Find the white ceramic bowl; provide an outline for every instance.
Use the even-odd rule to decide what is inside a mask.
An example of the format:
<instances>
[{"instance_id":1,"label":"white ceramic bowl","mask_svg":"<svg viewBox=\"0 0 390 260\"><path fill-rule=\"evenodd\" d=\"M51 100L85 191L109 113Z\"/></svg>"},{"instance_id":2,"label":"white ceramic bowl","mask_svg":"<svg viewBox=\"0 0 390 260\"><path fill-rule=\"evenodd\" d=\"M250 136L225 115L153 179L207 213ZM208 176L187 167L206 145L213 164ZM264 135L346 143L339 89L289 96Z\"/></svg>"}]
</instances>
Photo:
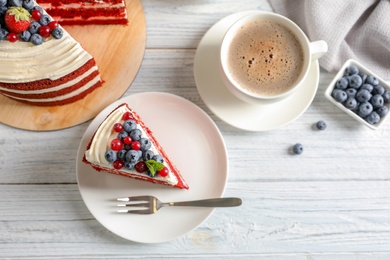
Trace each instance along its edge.
<instances>
[{"instance_id":1,"label":"white ceramic bowl","mask_svg":"<svg viewBox=\"0 0 390 260\"><path fill-rule=\"evenodd\" d=\"M359 70L359 74L362 73L374 76L379 80L379 84L383 86L385 89L390 90L390 84L386 82L370 70L360 63L351 59L346 61L327 88L325 92L326 98L346 113L358 121L362 123L370 128L375 130L380 128L388 118L390 114L390 112L388 114L381 118L379 122L375 124L371 124L354 112L345 107L342 103L337 102L331 95L337 81L343 77L346 69L348 67L351 65L355 65ZM384 105L386 105L390 111L390 102Z\"/></svg>"}]
</instances>

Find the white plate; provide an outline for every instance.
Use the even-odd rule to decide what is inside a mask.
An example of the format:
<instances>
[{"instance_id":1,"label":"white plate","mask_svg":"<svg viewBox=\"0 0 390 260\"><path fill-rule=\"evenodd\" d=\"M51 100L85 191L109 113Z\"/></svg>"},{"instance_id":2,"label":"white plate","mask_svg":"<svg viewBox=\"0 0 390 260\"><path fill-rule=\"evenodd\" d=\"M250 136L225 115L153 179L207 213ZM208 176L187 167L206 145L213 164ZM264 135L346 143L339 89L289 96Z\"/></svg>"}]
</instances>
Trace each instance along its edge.
<instances>
[{"instance_id":1,"label":"white plate","mask_svg":"<svg viewBox=\"0 0 390 260\"><path fill-rule=\"evenodd\" d=\"M247 14L260 11L251 11L247 12L241 12L225 17L210 28L203 37L197 48L194 64L194 72L196 84L201 97L210 110L218 117L225 122L233 126L244 130L253 131L265 131L275 129L284 126L293 121L306 111L314 98L318 87L319 77L319 66L318 61L314 62L310 69L308 76L303 86L289 97L281 101L272 104L256 105L247 103L235 97L224 85L219 75L218 62L218 57L219 47L223 37L229 27L237 20Z\"/></svg>"},{"instance_id":2,"label":"white plate","mask_svg":"<svg viewBox=\"0 0 390 260\"><path fill-rule=\"evenodd\" d=\"M168 241L179 237L194 229L204 221L214 210L210 208L193 208L179 207L163 208L155 215L137 215L116 213L116 198L138 195L153 195L164 201L171 201L190 200L221 197L225 189L228 172L228 165L227 152L224 141L217 127L207 114L197 106L185 99L171 94L151 92L131 95L117 101L106 108L91 122L82 139L78 152L76 169L79 188L83 199L90 212L102 225L112 232L126 239L143 243L156 243ZM178 168L190 187L189 191L132 179L102 172L97 172L81 161L87 144L98 126L112 110L122 103L128 103L141 117L154 133L154 134Z\"/></svg>"}]
</instances>

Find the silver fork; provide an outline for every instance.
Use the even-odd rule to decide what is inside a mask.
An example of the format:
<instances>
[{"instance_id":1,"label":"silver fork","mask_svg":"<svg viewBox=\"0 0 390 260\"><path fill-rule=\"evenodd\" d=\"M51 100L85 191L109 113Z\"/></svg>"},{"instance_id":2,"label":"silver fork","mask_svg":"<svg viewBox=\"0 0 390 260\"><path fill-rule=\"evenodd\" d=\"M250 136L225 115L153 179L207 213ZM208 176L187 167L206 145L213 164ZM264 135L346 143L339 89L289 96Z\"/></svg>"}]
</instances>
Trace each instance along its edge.
<instances>
[{"instance_id":1,"label":"silver fork","mask_svg":"<svg viewBox=\"0 0 390 260\"><path fill-rule=\"evenodd\" d=\"M206 207L233 207L242 205L242 200L239 198L218 198L199 200L190 201L170 202L162 202L153 196L132 196L134 197L118 198L117 201L130 202L133 203L121 204L116 206L123 207L134 207L138 209L127 210L129 209L121 210L116 211L122 213L147 214L153 214L157 212L161 207L178 206Z\"/></svg>"}]
</instances>

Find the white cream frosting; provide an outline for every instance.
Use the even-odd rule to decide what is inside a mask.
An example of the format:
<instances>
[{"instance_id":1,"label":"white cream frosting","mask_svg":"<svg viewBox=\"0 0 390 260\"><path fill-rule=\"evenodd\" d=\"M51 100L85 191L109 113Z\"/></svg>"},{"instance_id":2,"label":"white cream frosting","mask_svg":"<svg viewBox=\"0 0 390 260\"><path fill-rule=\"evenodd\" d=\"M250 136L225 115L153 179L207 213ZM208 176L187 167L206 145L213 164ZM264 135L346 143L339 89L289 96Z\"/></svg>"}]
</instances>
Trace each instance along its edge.
<instances>
[{"instance_id":1,"label":"white cream frosting","mask_svg":"<svg viewBox=\"0 0 390 260\"><path fill-rule=\"evenodd\" d=\"M76 70L93 57L84 50L80 44L75 40L63 28L63 36L60 40L52 37L45 38L42 44L36 46L29 42L18 41L13 43L4 40L0 42L0 82L9 83L21 83L44 79L49 79L54 80L62 77Z\"/></svg>"},{"instance_id":2,"label":"white cream frosting","mask_svg":"<svg viewBox=\"0 0 390 260\"><path fill-rule=\"evenodd\" d=\"M123 122L122 117L124 113L129 110L125 106L121 106L112 112L104 121L97 130L94 136L89 149L85 153L86 160L90 162L95 165L99 165L107 168L114 169L111 163L107 162L105 158L105 153L110 147L111 140L116 139L117 133L113 129L113 125L119 122ZM163 177L156 175L153 179L161 180L170 183L172 186L178 183L176 176L172 173L172 169L164 161L164 165L169 169L169 176ZM143 173L139 173L134 170L128 170L123 167L120 171L135 174L141 176L147 176ZM144 130L137 125L137 128L141 130L142 136L148 138ZM155 153L153 154L158 154L156 147L152 144L151 150Z\"/></svg>"}]
</instances>

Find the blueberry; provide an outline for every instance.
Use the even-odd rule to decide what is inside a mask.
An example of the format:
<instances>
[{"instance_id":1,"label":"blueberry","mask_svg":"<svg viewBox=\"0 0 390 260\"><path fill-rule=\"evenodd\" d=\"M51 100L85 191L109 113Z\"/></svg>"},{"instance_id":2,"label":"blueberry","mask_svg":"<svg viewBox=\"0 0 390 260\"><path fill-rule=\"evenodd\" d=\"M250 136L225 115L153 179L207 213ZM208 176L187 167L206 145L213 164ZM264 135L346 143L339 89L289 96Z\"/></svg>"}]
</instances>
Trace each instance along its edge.
<instances>
[{"instance_id":1,"label":"blueberry","mask_svg":"<svg viewBox=\"0 0 390 260\"><path fill-rule=\"evenodd\" d=\"M0 6L6 6L7 4L7 0L0 0Z\"/></svg>"},{"instance_id":2,"label":"blueberry","mask_svg":"<svg viewBox=\"0 0 390 260\"><path fill-rule=\"evenodd\" d=\"M31 42L35 45L39 45L43 43L43 39L41 35L37 34L33 34L30 39Z\"/></svg>"},{"instance_id":3,"label":"blueberry","mask_svg":"<svg viewBox=\"0 0 390 260\"><path fill-rule=\"evenodd\" d=\"M387 115L389 111L388 107L387 106L383 106L379 108L376 110L376 111L380 117L383 117Z\"/></svg>"},{"instance_id":4,"label":"blueberry","mask_svg":"<svg viewBox=\"0 0 390 260\"><path fill-rule=\"evenodd\" d=\"M2 16L7 12L8 8L9 7L3 6L0 5L0 16ZM3 23L4 22L3 19L0 19L0 22Z\"/></svg>"},{"instance_id":5,"label":"blueberry","mask_svg":"<svg viewBox=\"0 0 390 260\"><path fill-rule=\"evenodd\" d=\"M61 28L57 27L53 29L51 33L52 36L56 39L61 39L63 35L63 30Z\"/></svg>"},{"instance_id":6,"label":"blueberry","mask_svg":"<svg viewBox=\"0 0 390 260\"><path fill-rule=\"evenodd\" d=\"M163 163L164 163L163 157L161 155L157 154L158 155L154 155L152 159L156 161L156 162Z\"/></svg>"},{"instance_id":7,"label":"blueberry","mask_svg":"<svg viewBox=\"0 0 390 260\"><path fill-rule=\"evenodd\" d=\"M348 97L345 91L338 89L334 89L332 92L332 96L336 101L341 103L345 101Z\"/></svg>"},{"instance_id":8,"label":"blueberry","mask_svg":"<svg viewBox=\"0 0 390 260\"><path fill-rule=\"evenodd\" d=\"M134 141L139 141L141 138L142 132L138 129L134 129L130 131L129 135L132 139Z\"/></svg>"},{"instance_id":9,"label":"blueberry","mask_svg":"<svg viewBox=\"0 0 390 260\"><path fill-rule=\"evenodd\" d=\"M351 97L349 97L343 104L347 109L354 110L358 107L358 103L355 98Z\"/></svg>"},{"instance_id":10,"label":"blueberry","mask_svg":"<svg viewBox=\"0 0 390 260\"><path fill-rule=\"evenodd\" d=\"M120 131L122 132L118 133L117 138L122 141L123 141L124 138L128 136L128 133L125 131Z\"/></svg>"},{"instance_id":11,"label":"blueberry","mask_svg":"<svg viewBox=\"0 0 390 260\"><path fill-rule=\"evenodd\" d=\"M125 161L126 158L125 158L127 151L128 150L123 149L121 150L119 150L117 154L117 157L123 161Z\"/></svg>"},{"instance_id":12,"label":"blueberry","mask_svg":"<svg viewBox=\"0 0 390 260\"><path fill-rule=\"evenodd\" d=\"M41 26L38 22L34 21L32 22L31 22L28 28L28 30L32 35L38 33L39 29Z\"/></svg>"},{"instance_id":13,"label":"blueberry","mask_svg":"<svg viewBox=\"0 0 390 260\"><path fill-rule=\"evenodd\" d=\"M6 39L9 32L8 30L4 28L0 28L0 40L4 40Z\"/></svg>"},{"instance_id":14,"label":"blueberry","mask_svg":"<svg viewBox=\"0 0 390 260\"><path fill-rule=\"evenodd\" d=\"M358 110L358 115L363 118L369 115L373 111L373 107L371 103L367 102L364 102L360 104Z\"/></svg>"},{"instance_id":15,"label":"blueberry","mask_svg":"<svg viewBox=\"0 0 390 260\"><path fill-rule=\"evenodd\" d=\"M366 83L367 84L363 84L360 88L361 89L365 89L371 93L373 91L374 87L370 84Z\"/></svg>"},{"instance_id":16,"label":"blueberry","mask_svg":"<svg viewBox=\"0 0 390 260\"><path fill-rule=\"evenodd\" d=\"M359 75L362 79L363 83L366 83L367 75L368 74L359 73Z\"/></svg>"},{"instance_id":17,"label":"blueberry","mask_svg":"<svg viewBox=\"0 0 390 260\"><path fill-rule=\"evenodd\" d=\"M349 76L352 75L357 74L359 73L359 69L354 65L351 65L347 67L345 71L345 74Z\"/></svg>"},{"instance_id":18,"label":"blueberry","mask_svg":"<svg viewBox=\"0 0 390 260\"><path fill-rule=\"evenodd\" d=\"M134 128L135 130L137 125L136 122L133 120L126 120L123 124L123 128L126 132L130 133Z\"/></svg>"},{"instance_id":19,"label":"blueberry","mask_svg":"<svg viewBox=\"0 0 390 260\"><path fill-rule=\"evenodd\" d=\"M298 143L294 145L292 149L293 153L296 154L301 154L303 151L303 145L299 143Z\"/></svg>"},{"instance_id":20,"label":"blueberry","mask_svg":"<svg viewBox=\"0 0 390 260\"><path fill-rule=\"evenodd\" d=\"M22 0L8 0L8 6L10 7L14 6L18 7L22 6Z\"/></svg>"},{"instance_id":21,"label":"blueberry","mask_svg":"<svg viewBox=\"0 0 390 260\"><path fill-rule=\"evenodd\" d=\"M29 42L31 37L31 33L27 30L25 31L23 31L20 35L21 40L25 42Z\"/></svg>"},{"instance_id":22,"label":"blueberry","mask_svg":"<svg viewBox=\"0 0 390 260\"><path fill-rule=\"evenodd\" d=\"M384 94L382 95L384 100L384 103L390 103L390 90L386 89L388 90L385 90Z\"/></svg>"},{"instance_id":23,"label":"blueberry","mask_svg":"<svg viewBox=\"0 0 390 260\"><path fill-rule=\"evenodd\" d=\"M335 87L336 88L344 90L345 89L348 87L348 79L345 77L344 77L340 79L336 82Z\"/></svg>"},{"instance_id":24,"label":"blueberry","mask_svg":"<svg viewBox=\"0 0 390 260\"><path fill-rule=\"evenodd\" d=\"M44 13L43 8L37 5L38 6L35 6L32 8L30 12L32 12L34 10L38 10L42 15Z\"/></svg>"},{"instance_id":25,"label":"blueberry","mask_svg":"<svg viewBox=\"0 0 390 260\"><path fill-rule=\"evenodd\" d=\"M356 74L348 77L349 82L349 86L353 88L359 88L362 84L363 83L362 78L358 75Z\"/></svg>"},{"instance_id":26,"label":"blueberry","mask_svg":"<svg viewBox=\"0 0 390 260\"><path fill-rule=\"evenodd\" d=\"M154 155L153 151L149 150L147 150L143 152L142 159L145 161L150 160L152 159Z\"/></svg>"},{"instance_id":27,"label":"blueberry","mask_svg":"<svg viewBox=\"0 0 390 260\"><path fill-rule=\"evenodd\" d=\"M126 161L124 165L125 169L129 170L133 170L135 166L135 163L127 162Z\"/></svg>"},{"instance_id":28,"label":"blueberry","mask_svg":"<svg viewBox=\"0 0 390 260\"><path fill-rule=\"evenodd\" d=\"M32 0L23 0L22 6L24 6L22 7L29 11L34 7L34 1Z\"/></svg>"},{"instance_id":29,"label":"blueberry","mask_svg":"<svg viewBox=\"0 0 390 260\"><path fill-rule=\"evenodd\" d=\"M370 75L368 77L367 75L366 83L370 84L374 86L378 85L379 84L379 80L374 76Z\"/></svg>"},{"instance_id":30,"label":"blueberry","mask_svg":"<svg viewBox=\"0 0 390 260\"><path fill-rule=\"evenodd\" d=\"M383 95L377 94L373 95L370 101L374 108L378 108L383 106L384 102L384 100L382 96Z\"/></svg>"},{"instance_id":31,"label":"blueberry","mask_svg":"<svg viewBox=\"0 0 390 260\"><path fill-rule=\"evenodd\" d=\"M127 151L127 152L125 156L125 160L126 162L135 163L140 159L138 152L134 150L131 150Z\"/></svg>"},{"instance_id":32,"label":"blueberry","mask_svg":"<svg viewBox=\"0 0 390 260\"><path fill-rule=\"evenodd\" d=\"M325 130L327 125L326 126L326 122L322 120L321 120L317 122L316 125L317 129L320 130Z\"/></svg>"},{"instance_id":33,"label":"blueberry","mask_svg":"<svg viewBox=\"0 0 390 260\"><path fill-rule=\"evenodd\" d=\"M348 97L350 97L355 98L357 91L356 89L352 88L347 88L345 91Z\"/></svg>"},{"instance_id":34,"label":"blueberry","mask_svg":"<svg viewBox=\"0 0 390 260\"><path fill-rule=\"evenodd\" d=\"M141 138L139 141L141 145L141 150L144 151L148 150L150 149L152 144L151 143L149 139L145 138Z\"/></svg>"},{"instance_id":35,"label":"blueberry","mask_svg":"<svg viewBox=\"0 0 390 260\"><path fill-rule=\"evenodd\" d=\"M49 16L45 14L43 14L40 18L39 23L42 25L48 25L50 22L51 21L50 16Z\"/></svg>"},{"instance_id":36,"label":"blueberry","mask_svg":"<svg viewBox=\"0 0 390 260\"><path fill-rule=\"evenodd\" d=\"M365 102L370 100L372 96L372 95L369 91L365 89L362 89L357 92L356 97L357 101L361 102Z\"/></svg>"},{"instance_id":37,"label":"blueberry","mask_svg":"<svg viewBox=\"0 0 390 260\"><path fill-rule=\"evenodd\" d=\"M107 161L107 162L111 163L117 160L117 156L116 152L110 149L111 150L107 150L105 153L105 158Z\"/></svg>"},{"instance_id":38,"label":"blueberry","mask_svg":"<svg viewBox=\"0 0 390 260\"><path fill-rule=\"evenodd\" d=\"M373 111L375 112L373 112L366 117L366 121L370 124L375 124L379 122L380 120L380 116L376 113L378 112Z\"/></svg>"},{"instance_id":39,"label":"blueberry","mask_svg":"<svg viewBox=\"0 0 390 260\"><path fill-rule=\"evenodd\" d=\"M372 93L375 94L383 95L385 91L384 87L380 85L376 85L373 90Z\"/></svg>"}]
</instances>

